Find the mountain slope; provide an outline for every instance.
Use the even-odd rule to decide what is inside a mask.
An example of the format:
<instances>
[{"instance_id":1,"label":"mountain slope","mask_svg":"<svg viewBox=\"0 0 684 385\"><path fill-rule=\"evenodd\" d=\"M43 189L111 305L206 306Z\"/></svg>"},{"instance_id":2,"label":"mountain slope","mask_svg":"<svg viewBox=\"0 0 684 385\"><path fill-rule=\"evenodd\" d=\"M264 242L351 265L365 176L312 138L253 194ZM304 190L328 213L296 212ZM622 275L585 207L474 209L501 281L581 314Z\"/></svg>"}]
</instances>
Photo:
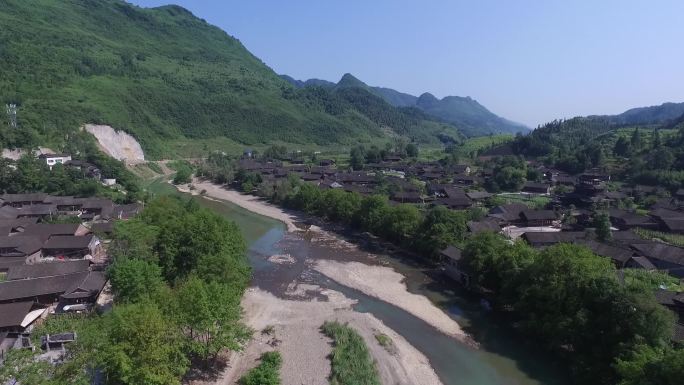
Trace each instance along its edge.
<instances>
[{"instance_id":1,"label":"mountain slope","mask_svg":"<svg viewBox=\"0 0 684 385\"><path fill-rule=\"evenodd\" d=\"M378 116L397 114L397 109L387 104L376 106L385 113L370 117L347 99L323 93L311 93L295 89L252 54L236 39L177 5L147 9L137 7L120 0L4 0L0 12L0 103L17 103L18 129L10 129L5 116L0 119L0 144L4 147L32 146L49 144L59 148L65 143L67 134L75 132L84 123L107 124L130 133L138 139L149 156L160 157L169 151L168 141L198 138L227 137L242 143L266 143L276 140L293 143L355 143L360 140L384 137L387 128ZM399 132L437 143L436 135L440 130L457 131L452 127L403 116ZM325 82L311 81L303 85L321 85Z\"/></svg>"},{"instance_id":2,"label":"mountain slope","mask_svg":"<svg viewBox=\"0 0 684 385\"><path fill-rule=\"evenodd\" d=\"M363 89L383 99L388 103L396 107L416 107L431 116L441 121L455 125L464 134L468 136L481 136L493 133L513 133L530 131L527 127L500 117L491 112L476 101L468 97L448 96L440 100L429 93L425 93L419 97L397 91L389 88L369 86L347 72L337 84L329 82L317 80L325 83L314 84L309 81L296 80L286 75L281 75L282 78L287 80L293 85L300 88L314 85L337 89L348 88L358 88Z\"/></svg>"}]
</instances>

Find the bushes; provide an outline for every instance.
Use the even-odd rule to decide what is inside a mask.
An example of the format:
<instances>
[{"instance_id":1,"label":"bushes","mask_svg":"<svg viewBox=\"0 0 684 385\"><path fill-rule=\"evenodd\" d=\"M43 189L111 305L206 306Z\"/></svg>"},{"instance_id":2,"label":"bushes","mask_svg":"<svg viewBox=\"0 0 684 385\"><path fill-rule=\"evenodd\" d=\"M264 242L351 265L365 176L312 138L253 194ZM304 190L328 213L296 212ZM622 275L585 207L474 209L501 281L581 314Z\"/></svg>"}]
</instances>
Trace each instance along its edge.
<instances>
[{"instance_id":1,"label":"bushes","mask_svg":"<svg viewBox=\"0 0 684 385\"><path fill-rule=\"evenodd\" d=\"M186 161L173 161L168 164L169 168L170 168L176 171L173 181L174 185L190 183L192 179L193 169L192 165Z\"/></svg>"},{"instance_id":2,"label":"bushes","mask_svg":"<svg viewBox=\"0 0 684 385\"><path fill-rule=\"evenodd\" d=\"M241 377L238 383L241 385L279 385L280 383L279 372L282 362L281 354L276 351L262 353L260 365L250 370L245 376Z\"/></svg>"},{"instance_id":3,"label":"bushes","mask_svg":"<svg viewBox=\"0 0 684 385\"><path fill-rule=\"evenodd\" d=\"M326 321L322 327L323 333L333 339L334 346L331 356L331 364L332 368L330 380L331 385L380 385L379 376L375 364L370 355L367 347L362 337L350 327L339 323Z\"/></svg>"}]
</instances>

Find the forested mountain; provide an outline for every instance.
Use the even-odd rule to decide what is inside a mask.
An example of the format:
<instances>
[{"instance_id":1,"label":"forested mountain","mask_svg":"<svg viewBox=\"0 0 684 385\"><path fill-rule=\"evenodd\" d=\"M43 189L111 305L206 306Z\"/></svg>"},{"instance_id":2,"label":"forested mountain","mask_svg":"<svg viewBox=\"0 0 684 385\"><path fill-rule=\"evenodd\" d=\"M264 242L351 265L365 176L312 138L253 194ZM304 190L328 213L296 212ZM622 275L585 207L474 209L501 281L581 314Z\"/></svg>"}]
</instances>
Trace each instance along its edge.
<instances>
[{"instance_id":1,"label":"forested mountain","mask_svg":"<svg viewBox=\"0 0 684 385\"><path fill-rule=\"evenodd\" d=\"M437 142L437 135L460 136L455 127L424 116L403 112L367 92L349 92L339 95L318 90L293 88L250 52L236 39L177 5L146 9L118 0L5 0L0 8L0 100L3 105L0 123L0 145L7 147L46 145L61 147L68 133L76 131L83 123L108 124L131 133L141 142L148 156L163 156L167 140L190 138L210 138L224 136L243 143L258 143L280 140L287 142L327 144L356 142L360 139L379 138L387 134L388 129L416 140ZM10 129L3 104L17 104L17 128ZM304 85L325 85L323 81L310 81ZM372 105L365 105L359 100L366 100Z\"/></svg>"},{"instance_id":2,"label":"forested mountain","mask_svg":"<svg viewBox=\"0 0 684 385\"><path fill-rule=\"evenodd\" d=\"M432 116L442 121L457 126L465 136L481 136L496 133L509 133L526 132L530 130L524 125L507 120L496 115L474 100L469 97L448 96L440 100L429 93L425 93L419 97L397 91L389 88L369 86L347 72L337 84L321 80L315 79L304 81L294 79L286 75L281 75L281 77L296 87L322 86L328 89L335 89L356 87L370 92L396 107L415 107Z\"/></svg>"}]
</instances>

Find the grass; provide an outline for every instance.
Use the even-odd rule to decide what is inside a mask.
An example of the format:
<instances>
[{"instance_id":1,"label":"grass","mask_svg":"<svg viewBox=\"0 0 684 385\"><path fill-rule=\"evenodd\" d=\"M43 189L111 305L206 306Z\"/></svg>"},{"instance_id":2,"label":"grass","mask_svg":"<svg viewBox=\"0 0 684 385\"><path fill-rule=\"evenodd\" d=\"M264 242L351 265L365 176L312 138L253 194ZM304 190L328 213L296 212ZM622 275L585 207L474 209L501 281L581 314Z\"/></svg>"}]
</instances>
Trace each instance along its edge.
<instances>
[{"instance_id":1,"label":"grass","mask_svg":"<svg viewBox=\"0 0 684 385\"><path fill-rule=\"evenodd\" d=\"M163 174L163 170L162 169L157 163L153 162L147 162L146 165L148 168L158 174Z\"/></svg>"},{"instance_id":2,"label":"grass","mask_svg":"<svg viewBox=\"0 0 684 385\"><path fill-rule=\"evenodd\" d=\"M330 379L330 385L380 385L379 375L375 364L362 337L357 332L347 325L336 322L332 322L326 321L322 327L322 330L325 335L333 339L334 346L331 356L331 363L332 369Z\"/></svg>"},{"instance_id":3,"label":"grass","mask_svg":"<svg viewBox=\"0 0 684 385\"><path fill-rule=\"evenodd\" d=\"M668 233L652 230L639 228L632 230L643 239L651 239L655 238L672 245L680 247L684 247L684 235Z\"/></svg>"},{"instance_id":4,"label":"grass","mask_svg":"<svg viewBox=\"0 0 684 385\"><path fill-rule=\"evenodd\" d=\"M502 144L510 141L514 139L514 136L510 134L500 134L498 135L486 136L469 138L460 145L457 149L458 154L465 157L469 156L470 154L479 150L485 149L490 147L496 145Z\"/></svg>"},{"instance_id":5,"label":"grass","mask_svg":"<svg viewBox=\"0 0 684 385\"><path fill-rule=\"evenodd\" d=\"M252 369L237 382L241 385L278 385L281 383L279 373L280 368L282 364L282 358L279 352L275 351L263 353L260 359L260 364L256 367Z\"/></svg>"},{"instance_id":6,"label":"grass","mask_svg":"<svg viewBox=\"0 0 684 385\"><path fill-rule=\"evenodd\" d=\"M526 205L531 208L536 209L540 209L544 208L547 204L551 202L551 198L547 196L533 196L500 194L496 196L497 200L500 200L504 202L504 204L521 203Z\"/></svg>"},{"instance_id":7,"label":"grass","mask_svg":"<svg viewBox=\"0 0 684 385\"><path fill-rule=\"evenodd\" d=\"M385 350L390 351L392 350L394 345L392 340L390 337L383 333L379 333L374 335L375 339L376 339L380 346L382 346Z\"/></svg>"}]
</instances>

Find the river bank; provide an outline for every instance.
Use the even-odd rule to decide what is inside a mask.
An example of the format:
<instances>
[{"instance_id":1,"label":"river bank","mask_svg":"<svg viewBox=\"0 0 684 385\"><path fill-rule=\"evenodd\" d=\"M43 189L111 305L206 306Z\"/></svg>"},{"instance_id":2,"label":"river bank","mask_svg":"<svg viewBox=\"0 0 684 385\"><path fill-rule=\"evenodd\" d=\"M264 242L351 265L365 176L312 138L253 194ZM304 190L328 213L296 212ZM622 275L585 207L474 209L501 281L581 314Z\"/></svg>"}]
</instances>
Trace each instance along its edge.
<instances>
[{"instance_id":1,"label":"river bank","mask_svg":"<svg viewBox=\"0 0 684 385\"><path fill-rule=\"evenodd\" d=\"M222 385L233 385L244 372L257 364L256 359L265 351L278 350L284 358L280 376L283 384L298 384L327 385L330 372L330 363L327 357L331 351L331 341L320 332L320 328L326 320L335 320L350 325L363 337L376 363L383 384L393 384L438 385L442 384L425 357L402 337L370 314L355 312L351 306L356 302L338 292L310 285L298 285L291 294L295 296L314 291L326 299L296 300L282 299L260 289L250 288L245 294L242 303L245 313L245 322L255 330L255 337L243 352L233 355L230 367L216 383ZM381 334L388 336L391 341L390 348L381 346L375 336Z\"/></svg>"},{"instance_id":2,"label":"river bank","mask_svg":"<svg viewBox=\"0 0 684 385\"><path fill-rule=\"evenodd\" d=\"M330 369L327 357L331 350L330 342L319 330L325 320L335 320L349 323L364 339L377 365L384 384L442 384L426 357L397 333L371 314L353 310L355 301L336 291L302 283L294 280L282 297L256 287L250 288L243 298L244 320L255 331L255 337L241 354L232 354L231 364L216 384L232 384L246 371L257 364L257 359L264 351L277 349L283 355L284 363L281 372L284 384L326 384ZM421 319L447 336L467 343L468 339L457 323L425 297L408 292L403 276L389 267L372 265L358 262L337 262L333 254L326 259L306 261L311 268L338 283L398 307ZM316 226L302 232L294 223L300 220L297 216L260 199L218 186L206 181L194 180L192 189L187 185L178 187L179 191L197 195L201 194L206 198L230 202L245 209L283 222L291 233L306 234L313 240L324 240L334 254L335 250L355 248L356 246ZM265 259L272 264L290 264L295 258L288 256L271 255ZM388 336L392 342L391 347L381 346L375 336L381 334ZM261 333L266 328L273 333Z\"/></svg>"},{"instance_id":3,"label":"river bank","mask_svg":"<svg viewBox=\"0 0 684 385\"><path fill-rule=\"evenodd\" d=\"M360 291L367 295L374 297L398 307L414 315L449 336L471 345L475 345L467 336L456 322L424 296L413 294L408 291L404 281L405 277L391 268L383 266L376 266L358 262L338 262L331 259L317 260L313 266L314 269L340 284ZM298 219L294 213L290 213L257 197L245 194L195 178L193 182L194 190L179 185L179 190L196 194L203 190L205 196L230 202L255 213L269 217L284 222L290 232L299 231L295 223ZM357 248L356 246L337 236L316 226L312 226L309 230L315 234L311 237L327 240L332 248L343 249Z\"/></svg>"},{"instance_id":4,"label":"river bank","mask_svg":"<svg viewBox=\"0 0 684 385\"><path fill-rule=\"evenodd\" d=\"M288 231L292 232L298 229L295 223L296 217L288 212L257 197L240 193L240 192L206 181L194 178L192 184L195 189L190 189L189 185L181 185L175 186L179 191L193 195L199 195L203 191L205 197L228 201L234 204L254 213L278 220L287 226Z\"/></svg>"}]
</instances>

